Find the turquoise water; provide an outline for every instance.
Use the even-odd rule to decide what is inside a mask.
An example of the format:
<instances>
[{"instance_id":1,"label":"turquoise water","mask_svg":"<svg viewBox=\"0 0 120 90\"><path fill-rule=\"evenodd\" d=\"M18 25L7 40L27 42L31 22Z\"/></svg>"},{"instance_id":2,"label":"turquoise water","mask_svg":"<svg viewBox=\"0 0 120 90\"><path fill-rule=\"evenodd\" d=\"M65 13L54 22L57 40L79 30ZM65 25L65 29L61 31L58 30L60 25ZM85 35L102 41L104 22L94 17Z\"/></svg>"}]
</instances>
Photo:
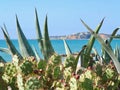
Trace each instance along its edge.
<instances>
[{"instance_id":1,"label":"turquoise water","mask_svg":"<svg viewBox=\"0 0 120 90\"><path fill-rule=\"evenodd\" d=\"M81 50L82 46L87 44L88 40L67 40L67 42L73 53L78 52ZM65 52L64 45L62 40L51 40L53 46L55 51L59 54L65 54ZM38 45L37 40L29 40L30 45L35 47L39 53L41 57L42 57L41 53L38 48ZM5 60L10 61L11 61L11 59L10 55L6 54L2 52L0 52L0 56L2 56ZM113 40L111 44L114 49L116 46L116 45L120 46L120 40ZM100 45L96 40L94 46L95 47L100 54L101 54L101 46ZM6 49L7 46L5 40L0 40L0 47L5 47ZM12 40L13 44L15 45L18 50L19 50L19 48L18 41L16 40Z\"/></svg>"}]
</instances>

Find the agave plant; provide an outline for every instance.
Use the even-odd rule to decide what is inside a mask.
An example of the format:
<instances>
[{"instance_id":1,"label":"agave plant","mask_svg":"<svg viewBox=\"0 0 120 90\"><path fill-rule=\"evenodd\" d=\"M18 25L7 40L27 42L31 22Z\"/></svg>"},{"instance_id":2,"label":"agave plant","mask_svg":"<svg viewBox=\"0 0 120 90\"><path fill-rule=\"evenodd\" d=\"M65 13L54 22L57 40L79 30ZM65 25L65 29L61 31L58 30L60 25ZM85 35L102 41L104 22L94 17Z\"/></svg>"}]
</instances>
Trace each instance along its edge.
<instances>
[{"instance_id":1,"label":"agave plant","mask_svg":"<svg viewBox=\"0 0 120 90\"><path fill-rule=\"evenodd\" d=\"M90 55L95 41L95 37L93 36L91 36L89 41L88 42L87 46L83 53L81 60L81 63L83 67L88 67L88 61L89 63L91 58ZM100 22L100 23L95 30L95 32L97 35L103 23L104 19ZM82 20L81 19L81 21L82 21Z\"/></svg>"},{"instance_id":2,"label":"agave plant","mask_svg":"<svg viewBox=\"0 0 120 90\"><path fill-rule=\"evenodd\" d=\"M17 15L16 16L16 21L17 29L18 37L18 41L19 45L20 53L19 52L16 48L12 42L8 33L5 25L4 24L4 28L1 28L3 32L8 48L4 48L0 47L0 51L4 52L8 54L12 55L12 57L15 55L19 56L19 57L21 60L25 57L32 56L36 57L39 61L40 59L40 58L35 48L33 46L33 50L32 48L28 42L28 41L23 32L19 23L19 21ZM47 19L47 15L46 17L44 27L44 36L43 38L40 30L40 29L38 17L36 8L35 10L36 22L36 24L37 38L39 46L40 46L40 49L42 53L45 60L49 60L48 59L51 55L55 53L55 52L52 46L49 38L48 30ZM2 56L1 59L3 62Z\"/></svg>"},{"instance_id":3,"label":"agave plant","mask_svg":"<svg viewBox=\"0 0 120 90\"><path fill-rule=\"evenodd\" d=\"M111 58L112 60L113 61L118 73L120 74L120 64L118 60L114 54L114 53L111 48L106 45L103 39L90 28L85 22L81 20L83 24L91 33L99 42L101 45ZM111 42L111 39L110 40Z\"/></svg>"},{"instance_id":4,"label":"agave plant","mask_svg":"<svg viewBox=\"0 0 120 90\"><path fill-rule=\"evenodd\" d=\"M119 28L115 28L117 29L113 30L113 32L108 40L105 40L105 44L112 50L112 49L111 45L110 45L113 39L117 32L118 32ZM102 48L102 58L103 58L105 63L109 63L111 59L111 58L103 47Z\"/></svg>"}]
</instances>

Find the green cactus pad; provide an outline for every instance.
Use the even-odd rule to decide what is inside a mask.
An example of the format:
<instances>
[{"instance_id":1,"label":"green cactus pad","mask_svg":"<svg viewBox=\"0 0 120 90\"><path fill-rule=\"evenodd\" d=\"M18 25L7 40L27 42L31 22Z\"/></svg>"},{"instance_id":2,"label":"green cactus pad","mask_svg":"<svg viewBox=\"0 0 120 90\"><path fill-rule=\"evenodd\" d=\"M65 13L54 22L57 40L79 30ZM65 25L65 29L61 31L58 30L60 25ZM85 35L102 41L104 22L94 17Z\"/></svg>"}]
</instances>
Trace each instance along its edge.
<instances>
[{"instance_id":1,"label":"green cactus pad","mask_svg":"<svg viewBox=\"0 0 120 90\"><path fill-rule=\"evenodd\" d=\"M28 74L32 73L33 69L32 65L33 67L33 63L27 60L28 61L24 61L20 66L20 68L22 72L24 75L28 75Z\"/></svg>"},{"instance_id":2,"label":"green cactus pad","mask_svg":"<svg viewBox=\"0 0 120 90\"><path fill-rule=\"evenodd\" d=\"M26 81L25 86L25 90L39 90L39 89L41 85L40 81L35 77L31 77Z\"/></svg>"}]
</instances>

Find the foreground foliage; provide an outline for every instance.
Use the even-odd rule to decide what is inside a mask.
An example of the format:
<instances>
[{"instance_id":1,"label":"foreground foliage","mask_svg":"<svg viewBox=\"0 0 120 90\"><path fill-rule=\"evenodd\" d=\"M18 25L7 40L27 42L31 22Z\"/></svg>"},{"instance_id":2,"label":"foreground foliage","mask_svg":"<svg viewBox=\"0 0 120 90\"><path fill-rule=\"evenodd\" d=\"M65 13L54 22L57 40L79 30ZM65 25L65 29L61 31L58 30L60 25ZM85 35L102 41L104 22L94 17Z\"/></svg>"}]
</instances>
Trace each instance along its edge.
<instances>
[{"instance_id":1,"label":"foreground foliage","mask_svg":"<svg viewBox=\"0 0 120 90\"><path fill-rule=\"evenodd\" d=\"M13 89L12 90L16 89L15 90L19 89L20 90L112 90L119 89L120 81L120 77L116 70L114 65L112 61L107 65L105 64L102 65L98 62L96 62L91 68L90 66L86 68L77 68L76 72L74 69L74 64L75 59L73 56L67 57L64 63L62 63L62 60L60 55L54 54L49 58L49 62L47 62L44 60L37 62L34 57L32 57L24 58L23 60L19 60L17 56L14 56L13 61L10 63L2 64L2 62L0 67L1 73L1 77L3 82L0 83L0 88L3 90L8 90L5 88L9 86ZM70 64L70 62L73 63L73 64ZM3 86L4 84L4 88Z\"/></svg>"},{"instance_id":2,"label":"foreground foliage","mask_svg":"<svg viewBox=\"0 0 120 90\"><path fill-rule=\"evenodd\" d=\"M5 25L4 24L4 28L1 28L3 32L8 48L6 48L0 47L0 51L11 55L12 57L12 61L10 62L6 62L0 55L0 90L8 90L6 89L10 88L13 90L119 90L120 88L120 49L118 46L113 50L110 44L119 29L120 28L116 28L111 35L110 39L104 41L98 34L99 31L103 23L104 19L102 20L95 30L93 30L82 20L81 20L84 25L91 33L92 34L90 39L88 42L88 44L83 46L79 53L76 55L73 54L66 40L63 40L66 54L64 58L63 56L57 54L54 50L50 41L49 37L47 19L47 15L45 19L44 29L44 33L42 36L41 32L37 13L37 11L35 8L36 25L37 39L40 50L43 56L42 59L40 56L37 51L35 47L32 48L24 34L19 23L17 15L16 18L16 22L18 35L18 39L20 52L16 48L12 42L8 33ZM102 47L102 56L98 54L97 50L93 47L95 40L96 38L100 43ZM81 63L78 62L80 61Z\"/></svg>"}]
</instances>

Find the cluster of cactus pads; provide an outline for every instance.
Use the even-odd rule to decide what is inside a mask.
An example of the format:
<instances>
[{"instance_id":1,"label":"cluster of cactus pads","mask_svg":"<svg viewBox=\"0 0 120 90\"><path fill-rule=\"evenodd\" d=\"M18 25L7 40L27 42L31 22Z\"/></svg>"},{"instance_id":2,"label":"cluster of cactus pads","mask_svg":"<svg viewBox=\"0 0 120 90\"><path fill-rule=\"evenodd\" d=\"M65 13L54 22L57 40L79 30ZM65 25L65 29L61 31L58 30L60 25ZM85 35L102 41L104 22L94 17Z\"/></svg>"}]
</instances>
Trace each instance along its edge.
<instances>
[{"instance_id":1,"label":"cluster of cactus pads","mask_svg":"<svg viewBox=\"0 0 120 90\"><path fill-rule=\"evenodd\" d=\"M47 16L45 20L44 31L43 37L40 30L40 29L37 12L35 9L36 21L37 41L43 56L43 58L41 58L36 49L35 47L31 48L20 26L17 16L16 17L17 29L18 35L18 39L20 52L16 49L14 45L10 39L10 37L6 29L6 27L2 28L1 28L5 37L6 43L7 41L8 48L4 48L0 47L0 51L10 54L12 57L12 61L10 62L6 62L0 55L0 90L9 90L7 89L16 90L119 90L120 88L120 62L119 64L120 59L119 54L120 56L120 50L118 46L113 53L113 51L110 45L110 43L115 35L119 28L115 29L107 43L104 42L102 38L98 36L98 33L103 23L104 19L101 22L98 26L94 31L86 24L81 20L82 22L85 26L91 33L92 34L90 40L89 40L87 45L84 46L76 56L71 51L69 46L65 40L63 40L66 52L66 57L63 58L63 56L56 53L54 50L50 41L48 33L47 18ZM101 57L93 47L93 45L96 39L99 41L102 46L102 50L103 52ZM94 49L94 53L91 53L92 49Z\"/></svg>"},{"instance_id":2,"label":"cluster of cactus pads","mask_svg":"<svg viewBox=\"0 0 120 90\"><path fill-rule=\"evenodd\" d=\"M106 65L107 64L102 64L102 65L98 62L96 62L91 68L90 66L86 68L82 69L80 68L75 71L74 68L75 67L71 64L67 64L66 66L65 62L63 65L62 61L61 56L55 54L50 57L48 62L44 61L46 60L41 60L39 61L30 59L34 57L24 58L22 61L17 58L14 59L18 62L15 62L7 63L0 67L1 70L3 69L4 70L3 72L1 71L1 77L3 82L0 82L0 89L3 90L7 90L8 85L13 90L112 90L110 89L114 90L119 89L120 81L120 77L116 70L116 69L112 61L111 61ZM73 61L72 62L74 65L75 58L72 58ZM68 60L69 57L68 57L64 60ZM16 56L15 56L13 57L18 57Z\"/></svg>"}]
</instances>

